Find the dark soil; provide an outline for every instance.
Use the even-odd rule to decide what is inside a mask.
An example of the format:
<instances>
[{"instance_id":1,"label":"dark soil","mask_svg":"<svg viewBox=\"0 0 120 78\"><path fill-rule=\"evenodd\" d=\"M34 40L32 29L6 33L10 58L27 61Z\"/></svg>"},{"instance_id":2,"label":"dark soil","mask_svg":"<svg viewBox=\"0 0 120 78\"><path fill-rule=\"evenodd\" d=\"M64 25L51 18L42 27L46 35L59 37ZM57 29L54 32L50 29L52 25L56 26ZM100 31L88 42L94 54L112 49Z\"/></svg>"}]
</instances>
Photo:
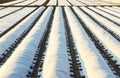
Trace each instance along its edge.
<instances>
[{"instance_id":1,"label":"dark soil","mask_svg":"<svg viewBox=\"0 0 120 78\"><path fill-rule=\"evenodd\" d=\"M15 1L13 0L0 0L0 5L2 3L6 3L11 1Z\"/></svg>"}]
</instances>

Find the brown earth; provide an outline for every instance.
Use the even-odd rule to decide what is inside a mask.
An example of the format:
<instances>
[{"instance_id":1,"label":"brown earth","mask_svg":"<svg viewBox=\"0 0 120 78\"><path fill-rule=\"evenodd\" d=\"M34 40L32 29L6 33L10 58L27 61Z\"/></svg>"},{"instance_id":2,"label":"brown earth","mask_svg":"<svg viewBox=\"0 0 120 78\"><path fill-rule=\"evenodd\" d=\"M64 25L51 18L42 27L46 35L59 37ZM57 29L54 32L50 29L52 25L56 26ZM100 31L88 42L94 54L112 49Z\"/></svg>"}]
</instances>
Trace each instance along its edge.
<instances>
[{"instance_id":1,"label":"brown earth","mask_svg":"<svg viewBox=\"0 0 120 78\"><path fill-rule=\"evenodd\" d=\"M11 1L15 1L13 0L0 0L0 4L3 3L10 2Z\"/></svg>"}]
</instances>

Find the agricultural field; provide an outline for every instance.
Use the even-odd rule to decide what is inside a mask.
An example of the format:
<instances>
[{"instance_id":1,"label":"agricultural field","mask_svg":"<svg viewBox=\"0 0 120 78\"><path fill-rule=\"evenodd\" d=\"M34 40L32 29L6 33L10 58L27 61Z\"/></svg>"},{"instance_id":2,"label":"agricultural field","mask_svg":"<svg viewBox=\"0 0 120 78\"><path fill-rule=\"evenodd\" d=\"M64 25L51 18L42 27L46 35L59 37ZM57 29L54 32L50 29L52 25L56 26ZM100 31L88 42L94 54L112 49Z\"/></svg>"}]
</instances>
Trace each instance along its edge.
<instances>
[{"instance_id":1,"label":"agricultural field","mask_svg":"<svg viewBox=\"0 0 120 78\"><path fill-rule=\"evenodd\" d=\"M110 3L106 1L102 1L96 0L97 1L89 0L16 0L9 2L0 4L0 78L120 78L120 8L119 4Z\"/></svg>"}]
</instances>

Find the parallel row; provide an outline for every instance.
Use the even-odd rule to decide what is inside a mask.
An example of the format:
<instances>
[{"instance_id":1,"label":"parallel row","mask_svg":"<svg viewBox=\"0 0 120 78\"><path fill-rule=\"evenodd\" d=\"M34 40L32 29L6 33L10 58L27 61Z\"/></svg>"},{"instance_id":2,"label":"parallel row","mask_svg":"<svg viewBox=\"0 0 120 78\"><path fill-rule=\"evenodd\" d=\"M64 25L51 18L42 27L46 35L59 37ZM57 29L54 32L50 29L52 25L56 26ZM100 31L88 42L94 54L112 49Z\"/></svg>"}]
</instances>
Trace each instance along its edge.
<instances>
[{"instance_id":1,"label":"parallel row","mask_svg":"<svg viewBox=\"0 0 120 78\"><path fill-rule=\"evenodd\" d=\"M0 19L0 23L1 21L0 26L0 37L7 33L7 32L15 27L27 17L32 13L33 13L36 8L35 7L31 8L25 7L27 8L23 8L23 9L11 14L10 14L6 16L4 14L0 14L6 17Z\"/></svg>"},{"instance_id":2,"label":"parallel row","mask_svg":"<svg viewBox=\"0 0 120 78\"><path fill-rule=\"evenodd\" d=\"M51 13L50 13L52 10L52 8L48 8L37 23L30 32L24 39L16 49L14 52L5 64L2 66L0 71L1 73L8 69L8 72L14 70L13 72L1 75L1 77L16 77L18 78L18 76L20 77L25 77L25 76L29 77L30 76L34 78L37 76L32 75L31 70L34 66L35 63L36 66L36 64L40 65L39 64L34 62L38 62L34 60L40 58L40 56L37 58L35 57L39 55L37 50L39 47L39 46L41 47L45 46L42 42L43 42L44 38L44 37L48 37L44 34L45 30L46 32L49 31L46 27L47 23L48 25L50 24L46 22L50 20L49 17ZM63 17L62 10L61 8L56 8L55 15L52 26L52 30L50 35L49 44L47 49L48 51L52 50L51 47L52 49L51 45L53 45L57 46L52 48L57 50L53 50L53 55L49 52L49 53L47 52L45 59L47 59L47 60L44 61L44 64L45 64L50 61L46 57L57 56L57 58L51 59L50 60L57 63L53 64L51 62L51 66L55 69L51 69L51 70L55 70L57 71L53 71L50 75L42 74L43 78L45 76L54 77L57 75L59 77L64 76L69 78L70 76L70 69L67 51L67 44L65 44L66 42L65 32L64 25ZM49 70L47 66L47 68L45 67L49 64L46 65L43 65L43 73L48 71L45 70ZM55 39L59 41L55 41L58 43L53 43L54 39L55 38L57 38ZM40 54L43 53L41 49L43 48L40 48ZM40 37L36 39L41 39L36 41L35 37ZM9 66L14 66L12 67L9 69ZM61 29L61 23L63 27ZM65 72L67 73L62 73L61 71ZM65 57L61 59L60 57ZM54 38L52 38L50 37L53 36ZM25 70L20 70L20 69L24 69ZM56 72L55 76L53 73L55 73ZM38 48L37 49L37 44L38 46ZM45 20L47 21L45 22L44 22ZM32 49L29 48L32 47ZM57 60L61 60L59 61L57 61ZM63 66L64 64L66 66ZM36 69L35 73L37 71ZM62 36L62 41L61 39ZM55 64L58 63L60 64ZM47 32L46 34L48 34ZM52 41L50 40L52 39ZM40 42L38 42L39 40ZM36 48L35 46L36 44ZM42 44L43 46L41 46ZM50 55L48 54L50 53ZM63 65L61 65L62 63ZM56 31L57 30L59 31ZM59 34L60 33L62 34ZM55 34L57 35L54 35ZM42 39L43 37L43 40ZM31 53L28 53L29 52ZM23 60L25 61L22 61ZM10 61L12 62L9 62ZM56 67L57 66L59 67ZM18 67L20 68L17 68ZM55 67L57 68L54 68ZM22 76L21 75L22 73ZM62 74L64 75L61 75Z\"/></svg>"},{"instance_id":3,"label":"parallel row","mask_svg":"<svg viewBox=\"0 0 120 78\"><path fill-rule=\"evenodd\" d=\"M46 11L45 12L44 14L43 14L41 18L44 18L40 20L46 20L44 21L46 22L43 21L44 25L43 24L44 28L46 25L46 30L45 30L42 38L38 47L39 51L38 49L38 52L35 57L37 58L35 60L37 61L32 64L35 64L33 68L33 70L30 75L29 72L27 77L36 78L34 77L38 78L36 77L41 77L41 72L43 68L41 67L43 67L44 57L46 53L46 49L47 47L49 34L51 30L52 23L55 11L55 8L52 7L53 10L48 11L50 12Z\"/></svg>"},{"instance_id":4,"label":"parallel row","mask_svg":"<svg viewBox=\"0 0 120 78\"><path fill-rule=\"evenodd\" d=\"M82 26L79 22L78 20L72 12L69 7L65 7L65 9L67 16L70 19L68 19L71 31L72 31L73 38L75 42L76 48L78 49L79 57L80 55L79 59L81 59L83 63L81 64L84 64L83 69L87 69L83 71L85 72L85 75L89 78L95 78L93 77L100 78L106 78L104 77L108 78L109 77L114 78L114 76L110 70L106 63L102 57L99 53L97 49L95 47L91 41L82 27Z\"/></svg>"},{"instance_id":5,"label":"parallel row","mask_svg":"<svg viewBox=\"0 0 120 78\"><path fill-rule=\"evenodd\" d=\"M90 6L103 5L120 5L116 3L117 4L111 3L109 3L104 1L100 1L86 0L88 1L84 0L24 0L26 1L22 0L16 0L11 2L0 4L2 6L38 6L45 5L43 6L49 5L56 6L60 5L58 6Z\"/></svg>"},{"instance_id":6,"label":"parallel row","mask_svg":"<svg viewBox=\"0 0 120 78\"><path fill-rule=\"evenodd\" d=\"M71 46L72 44L73 43L69 44L69 43L65 41L67 40L66 35L65 33L68 33L66 32L65 31L65 24L63 24L67 22L64 22L63 16L62 9L61 7L56 7L55 13L54 15L53 22L51 21L50 23L52 22L52 24L49 24L48 23L48 28L46 33L45 34L43 39L44 41L41 42L40 51L40 53L38 55L38 59L41 59L38 61L37 59L36 67L32 67L34 68L33 72L31 76L32 78L37 77L41 77L46 78L50 77L50 78L52 77L57 78L55 77L62 78L60 77L64 78L68 78L72 77L76 78L80 77L81 78L85 78L82 76L80 76L80 72L78 71L81 69L77 69L78 65L76 68L75 63L77 64L78 63L74 60L72 59L76 59L76 57L75 56L71 56L73 55L69 49L73 48L75 48ZM48 36L49 32L50 33L48 41L49 42L45 41L46 39L47 41ZM77 70L78 72L78 74L77 74L74 72L72 72ZM51 33L49 29L49 28L51 28ZM70 54L66 53L70 51ZM67 45L70 46L72 47L67 47ZM34 73L37 71L38 71L38 73ZM49 26L52 26L52 28L50 27ZM39 67L39 68L37 67L38 65ZM72 68L71 66L72 64ZM49 45L46 45L47 44ZM42 57L39 57L40 56ZM72 60L72 63L71 61ZM48 72L49 71L51 72Z\"/></svg>"},{"instance_id":7,"label":"parallel row","mask_svg":"<svg viewBox=\"0 0 120 78\"><path fill-rule=\"evenodd\" d=\"M120 43L119 38L120 40L120 34L119 30L120 28L119 24L120 24L118 20L120 20L119 16L120 14L118 13L120 10L118 7L111 7L117 9L113 10L107 10L111 8L107 7L46 7L32 8L28 7L21 9L23 10L16 11L16 10L21 8L22 7L18 8L14 8L4 15L9 14L9 15L4 17L0 19L1 22L5 22L6 20L10 21L13 19L6 19L9 17L13 18L13 15L15 18L17 13L21 14L23 13L24 16L16 18L15 19L13 23L9 24L2 26L6 28L9 25L8 29L13 26L14 26L14 27L1 36L0 41L0 62L1 66L0 71L0 78L6 78L4 77L11 78L9 77L20 78L31 77L56 78L56 77L61 78L73 78L71 77L78 78L86 78L84 77L91 78L113 78L120 77ZM20 20L22 20L17 24L15 25L13 24ZM26 9L29 10L25 13L22 12L26 10ZM1 30L2 31L1 34L7 30ZM115 16L111 16L114 15L114 13L118 14ZM2 10L5 11L5 9ZM15 12L13 13L10 12Z\"/></svg>"},{"instance_id":8,"label":"parallel row","mask_svg":"<svg viewBox=\"0 0 120 78\"><path fill-rule=\"evenodd\" d=\"M64 23L63 19L62 10L60 7L56 7L56 8L52 24L52 26L48 41L48 44L45 57L43 65L43 69L42 76L44 78L70 78L69 64L67 52L66 39L65 34Z\"/></svg>"},{"instance_id":9,"label":"parallel row","mask_svg":"<svg viewBox=\"0 0 120 78\"><path fill-rule=\"evenodd\" d=\"M110 7L97 7L96 8L92 7L88 7L89 11L88 13L90 13L87 15L92 16L92 20L99 22L102 22L98 24L100 24L100 26L101 26L106 30L112 34L117 40L120 40L119 37L119 31L118 29L120 28L116 28L120 25L119 20L120 22L120 18L119 15L120 17L120 12L119 7L111 7L112 8L115 10L109 10ZM32 8L29 8L25 7L27 8L18 7L14 8L16 7L7 7L5 8L0 10L0 22L2 22L0 25L0 37L5 34L10 30L16 26L17 25L29 15L26 14L32 14L30 13L32 10ZM35 8L34 6L33 10ZM1 8L3 8L2 6ZM95 13L95 17L94 15ZM11 18L12 17L14 18ZM99 18L101 19L98 19ZM5 21L7 22L4 22Z\"/></svg>"},{"instance_id":10,"label":"parallel row","mask_svg":"<svg viewBox=\"0 0 120 78\"><path fill-rule=\"evenodd\" d=\"M1 67L0 72L1 73L3 73L5 70L6 74L2 74L1 76L2 78L9 77L7 78L11 77L20 78L25 78L27 74L30 70L30 68L29 67L34 64L31 63L35 61L34 59L36 58L34 58L36 54L36 52L38 48L39 44L46 29L47 20L49 20L48 18L50 15L51 10L52 12L52 7L49 7L38 21L29 33L20 44L16 49L14 52L4 65ZM7 71L6 73L6 69L8 69L8 73ZM10 74L9 72L10 70L11 72ZM45 21L46 19L46 23Z\"/></svg>"},{"instance_id":11,"label":"parallel row","mask_svg":"<svg viewBox=\"0 0 120 78\"><path fill-rule=\"evenodd\" d=\"M46 7L42 7L40 8L30 15L28 18L24 19L24 21L23 21L17 26L6 34L0 39L0 64L2 64L8 59L5 59L9 57L9 56L12 52L18 45L22 40L29 32L35 24L38 19L40 18L42 13L45 8Z\"/></svg>"},{"instance_id":12,"label":"parallel row","mask_svg":"<svg viewBox=\"0 0 120 78\"><path fill-rule=\"evenodd\" d=\"M84 13L85 12L80 11L77 13L83 22L85 22L85 23L88 27L95 35L100 41L101 39L101 43L105 45L103 46L107 47L105 48L110 50L110 53L112 53L112 55L115 55L116 59L116 61L117 59L119 64L120 64L120 60L119 62L120 56L118 52L120 52L120 47L119 49L120 45L119 41L115 38L114 37L114 36L110 34L110 33L105 30L103 29L105 28L100 27L99 24L94 21L88 16ZM120 39L119 35L120 33L119 34L119 29L120 29L118 25L112 25L112 26L108 24L109 25L109 28L108 29L112 31L113 29L112 27L114 26L115 29L116 27L116 32L114 32L115 30L113 32L117 34ZM82 9L88 9L83 7L82 7ZM91 12L89 10L86 12ZM110 23L108 21L105 23ZM108 26L106 25L105 27L107 28ZM111 24L114 22L110 22ZM105 24L104 22L103 26ZM98 22L101 23L103 22ZM89 21L91 22L88 22Z\"/></svg>"},{"instance_id":13,"label":"parallel row","mask_svg":"<svg viewBox=\"0 0 120 78\"><path fill-rule=\"evenodd\" d=\"M119 58L120 60L119 56L120 58L119 51L120 53L119 49L120 51L120 45L119 41L118 41L111 35L103 29L98 26L93 20L90 19L92 18L90 18L77 8L75 6L74 10L76 11L76 14L80 22L84 28L84 30L88 33L89 37L93 37L94 37L94 41L93 38L90 39L92 39L94 43L98 43L98 45L95 44L97 49L100 51L98 52L102 52L101 54L105 59L109 66L116 76L120 76L120 69L119 67L120 63ZM95 42L96 39L97 42Z\"/></svg>"},{"instance_id":14,"label":"parallel row","mask_svg":"<svg viewBox=\"0 0 120 78\"><path fill-rule=\"evenodd\" d=\"M71 25L68 23L71 21L67 20L70 18L68 18L66 13L64 9L64 7L62 10L64 18L66 33L67 41L68 51L68 55L70 56L69 59L70 63L71 61L70 66L71 64L70 69L71 67L70 72L71 70L72 74L69 74L74 78L84 78L87 76L84 75L83 64L80 62L83 61L79 59L79 54L76 48L75 43L73 39L73 37L70 27Z\"/></svg>"}]
</instances>

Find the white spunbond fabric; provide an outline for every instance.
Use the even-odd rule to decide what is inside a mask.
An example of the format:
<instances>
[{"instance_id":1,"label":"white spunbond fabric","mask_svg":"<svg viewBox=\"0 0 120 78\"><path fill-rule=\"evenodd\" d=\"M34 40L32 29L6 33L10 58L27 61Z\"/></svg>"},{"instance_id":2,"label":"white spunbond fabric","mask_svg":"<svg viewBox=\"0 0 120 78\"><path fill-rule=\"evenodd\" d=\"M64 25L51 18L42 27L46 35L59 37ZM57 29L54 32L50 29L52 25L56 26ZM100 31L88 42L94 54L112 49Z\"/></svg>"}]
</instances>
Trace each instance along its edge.
<instances>
[{"instance_id":1,"label":"white spunbond fabric","mask_svg":"<svg viewBox=\"0 0 120 78\"><path fill-rule=\"evenodd\" d=\"M9 59L6 62L1 68L0 71L0 78L25 78L28 73L29 70L30 72L30 67L32 64L33 59L38 48L39 43L42 38L43 35L45 30L51 14L53 9L53 7L49 7L44 13L33 28L30 32L24 39L16 49ZM39 31L42 29L44 31Z\"/></svg>"},{"instance_id":2,"label":"white spunbond fabric","mask_svg":"<svg viewBox=\"0 0 120 78\"><path fill-rule=\"evenodd\" d=\"M57 1L58 0L50 0L47 5L56 5Z\"/></svg>"},{"instance_id":3,"label":"white spunbond fabric","mask_svg":"<svg viewBox=\"0 0 120 78\"><path fill-rule=\"evenodd\" d=\"M88 8L83 8L83 7L81 8L90 14L99 21L100 21L100 23L104 25L106 27L114 32L119 36L120 36L120 30L119 32L120 28L120 27L112 22L108 20L103 17L102 17L99 15L90 10L86 9ZM120 19L116 17L110 15L95 8L91 7L88 7L91 9L103 15L104 16L108 17L112 20L117 23L120 24L120 23L119 23Z\"/></svg>"},{"instance_id":4,"label":"white spunbond fabric","mask_svg":"<svg viewBox=\"0 0 120 78\"><path fill-rule=\"evenodd\" d=\"M4 36L0 38L0 58L2 56L2 52L3 54L7 48L8 49L9 48L11 44L13 44L16 40L17 39L30 27L33 22L38 16L41 12L42 14L42 12L45 8L46 7L41 7L38 9L23 21L17 26L8 33L4 35Z\"/></svg>"},{"instance_id":5,"label":"white spunbond fabric","mask_svg":"<svg viewBox=\"0 0 120 78\"><path fill-rule=\"evenodd\" d=\"M115 77L105 61L101 55L92 42L87 35L82 27L82 26L77 19L70 9L69 7L65 7L65 11L67 15L68 19L68 20L70 27L73 37L76 46L79 54L82 60L82 65L84 65L83 67L85 68L82 68L87 70L84 70L84 72L87 77L88 78L115 78ZM79 12L79 8L78 10L77 7L73 7L74 10Z\"/></svg>"},{"instance_id":6,"label":"white spunbond fabric","mask_svg":"<svg viewBox=\"0 0 120 78\"><path fill-rule=\"evenodd\" d=\"M111 35L105 30L102 28L89 17L90 16L85 15L85 13L79 10L76 10L76 12L80 18L84 21L86 25L92 32L93 34L94 32L94 34L100 41L105 47L105 48L109 50L108 52L114 56L114 59L118 60L117 63L120 64L120 52L119 54L120 50L120 45L119 41L118 41ZM74 7L77 9L79 8Z\"/></svg>"},{"instance_id":7,"label":"white spunbond fabric","mask_svg":"<svg viewBox=\"0 0 120 78\"><path fill-rule=\"evenodd\" d=\"M120 13L118 13L114 11L112 11L108 9L107 10L105 6L104 8L99 7L95 7L98 8L102 10L112 14L120 18ZM119 11L119 10L118 9L118 11Z\"/></svg>"},{"instance_id":8,"label":"white spunbond fabric","mask_svg":"<svg viewBox=\"0 0 120 78\"><path fill-rule=\"evenodd\" d=\"M68 57L67 53L66 38L65 33L64 24L62 12L62 8L60 7L56 7L55 13L52 25L50 36L49 38L48 45L46 53L44 62L43 67L42 78L70 78L69 65Z\"/></svg>"},{"instance_id":9,"label":"white spunbond fabric","mask_svg":"<svg viewBox=\"0 0 120 78\"><path fill-rule=\"evenodd\" d=\"M15 11L23 7L8 7L8 8L1 10L0 11L0 18L5 15Z\"/></svg>"},{"instance_id":10,"label":"white spunbond fabric","mask_svg":"<svg viewBox=\"0 0 120 78\"><path fill-rule=\"evenodd\" d=\"M58 0L58 5L61 6L70 6L70 3L68 1L64 0Z\"/></svg>"},{"instance_id":11,"label":"white spunbond fabric","mask_svg":"<svg viewBox=\"0 0 120 78\"><path fill-rule=\"evenodd\" d=\"M16 12L5 17L1 19L0 18L0 22L3 22L1 23L0 24L0 35L2 33L10 27L12 26L17 22L27 15L35 9L35 7L25 7L25 8Z\"/></svg>"}]
</instances>

